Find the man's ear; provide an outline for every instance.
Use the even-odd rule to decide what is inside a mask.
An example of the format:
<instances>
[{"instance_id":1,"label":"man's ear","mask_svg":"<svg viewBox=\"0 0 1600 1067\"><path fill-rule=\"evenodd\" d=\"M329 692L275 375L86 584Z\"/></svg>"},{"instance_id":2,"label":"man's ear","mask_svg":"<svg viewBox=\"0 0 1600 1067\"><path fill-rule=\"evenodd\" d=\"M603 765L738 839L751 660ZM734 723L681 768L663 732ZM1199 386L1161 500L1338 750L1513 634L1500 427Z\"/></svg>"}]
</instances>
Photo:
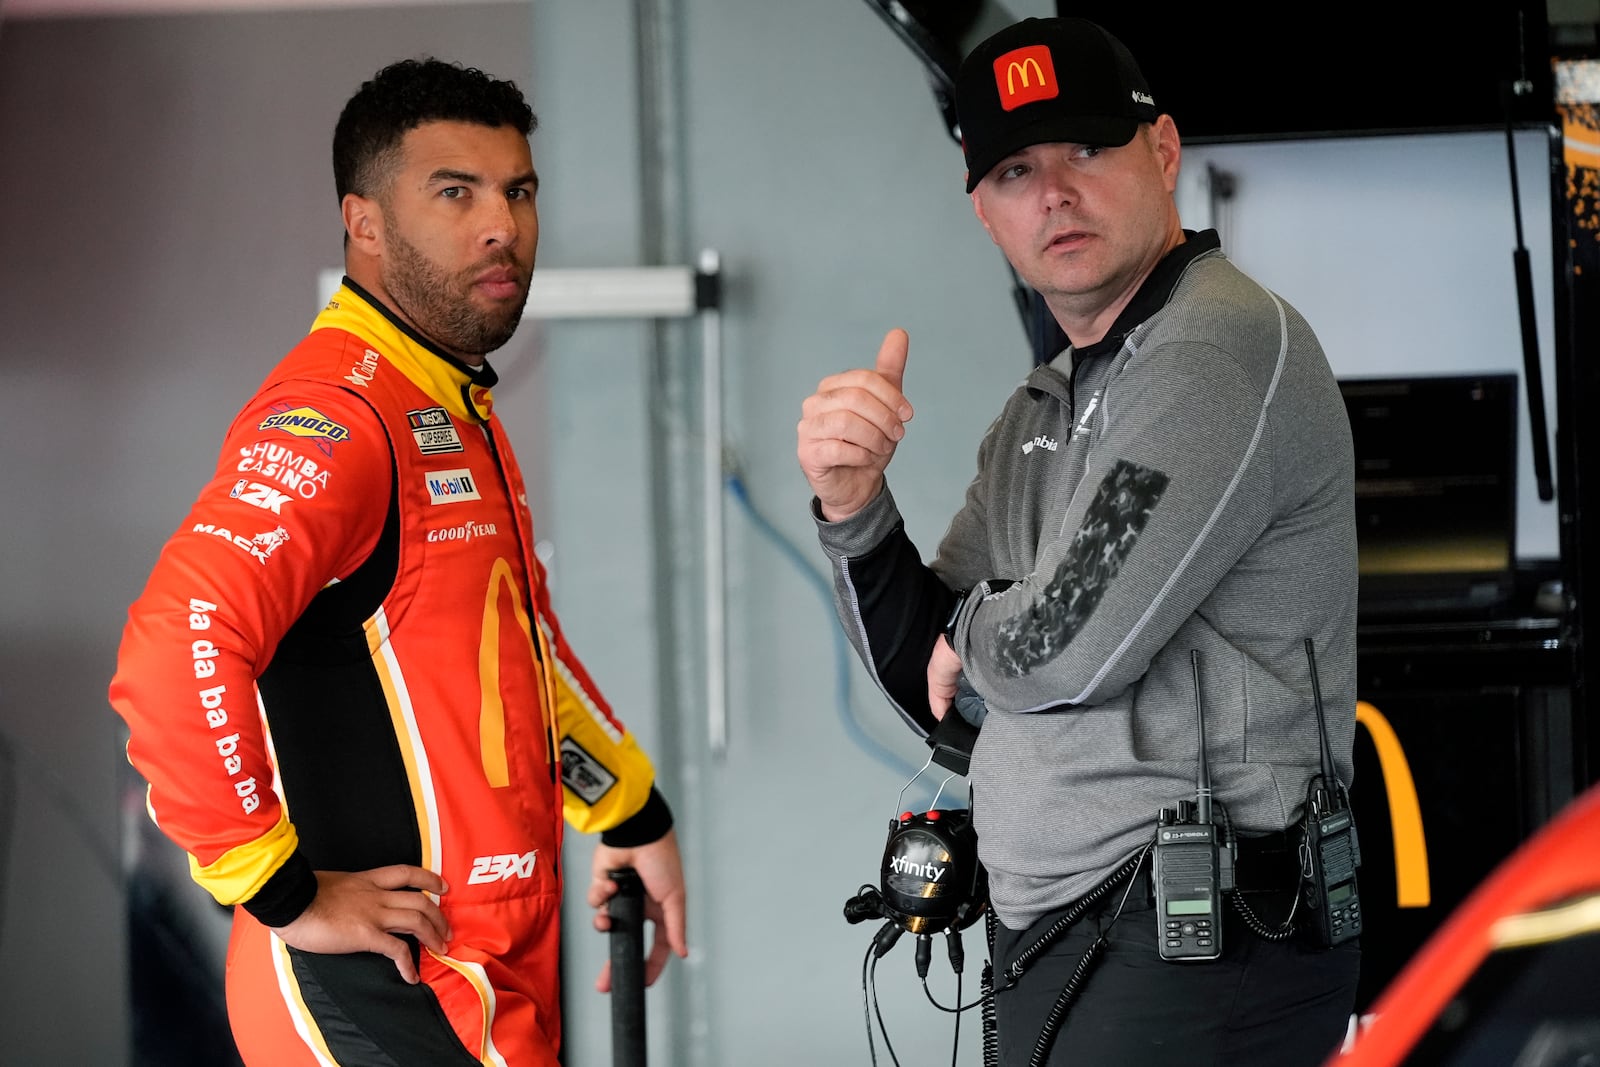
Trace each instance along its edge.
<instances>
[{"instance_id":1,"label":"man's ear","mask_svg":"<svg viewBox=\"0 0 1600 1067\"><path fill-rule=\"evenodd\" d=\"M978 190L974 190L969 196L977 218L993 241L997 244L993 231L986 217Z\"/></svg>"},{"instance_id":2,"label":"man's ear","mask_svg":"<svg viewBox=\"0 0 1600 1067\"><path fill-rule=\"evenodd\" d=\"M352 248L369 256L377 256L383 248L385 230L382 209L376 200L349 193L341 201L341 212L349 244Z\"/></svg>"},{"instance_id":3,"label":"man's ear","mask_svg":"<svg viewBox=\"0 0 1600 1067\"><path fill-rule=\"evenodd\" d=\"M1181 141L1174 121L1169 114L1161 114L1152 129L1153 136L1152 143L1154 152L1160 163L1168 192L1175 193L1181 162L1182 150Z\"/></svg>"}]
</instances>

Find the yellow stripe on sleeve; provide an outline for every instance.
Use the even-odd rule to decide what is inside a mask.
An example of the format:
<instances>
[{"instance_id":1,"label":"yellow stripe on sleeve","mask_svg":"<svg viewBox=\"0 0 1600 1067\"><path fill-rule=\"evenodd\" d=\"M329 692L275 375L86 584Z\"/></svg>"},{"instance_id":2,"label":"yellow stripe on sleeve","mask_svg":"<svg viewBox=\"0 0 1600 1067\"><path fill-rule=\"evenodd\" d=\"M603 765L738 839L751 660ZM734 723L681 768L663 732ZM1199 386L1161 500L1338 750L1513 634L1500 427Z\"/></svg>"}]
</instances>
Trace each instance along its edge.
<instances>
[{"instance_id":1,"label":"yellow stripe on sleeve","mask_svg":"<svg viewBox=\"0 0 1600 1067\"><path fill-rule=\"evenodd\" d=\"M280 813L278 823L265 834L250 842L227 851L210 864L203 866L191 855L189 859L191 876L221 904L232 905L251 898L298 848L298 836L285 811Z\"/></svg>"}]
</instances>

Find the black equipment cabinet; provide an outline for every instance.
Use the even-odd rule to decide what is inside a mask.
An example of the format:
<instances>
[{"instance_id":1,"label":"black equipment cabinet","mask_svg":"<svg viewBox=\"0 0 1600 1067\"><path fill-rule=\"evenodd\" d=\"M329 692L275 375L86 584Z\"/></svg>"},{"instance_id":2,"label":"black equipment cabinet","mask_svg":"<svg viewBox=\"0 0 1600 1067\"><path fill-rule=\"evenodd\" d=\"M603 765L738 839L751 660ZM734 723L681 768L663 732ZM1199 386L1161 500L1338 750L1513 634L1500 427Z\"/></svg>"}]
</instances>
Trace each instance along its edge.
<instances>
[{"instance_id":1,"label":"black equipment cabinet","mask_svg":"<svg viewBox=\"0 0 1600 1067\"><path fill-rule=\"evenodd\" d=\"M1361 625L1358 636L1358 697L1362 704L1355 745L1355 778L1351 792L1363 858L1359 876L1364 919L1362 975L1356 1008L1364 1011L1434 931L1493 869L1577 793L1583 760L1575 742L1571 647L1560 618L1516 612L1495 618L1388 621ZM1406 811L1405 776L1395 759L1397 752L1408 769L1421 829L1420 846ZM1426 904L1421 891L1420 870L1426 873ZM1529 606L1521 596L1512 608Z\"/></svg>"}]
</instances>

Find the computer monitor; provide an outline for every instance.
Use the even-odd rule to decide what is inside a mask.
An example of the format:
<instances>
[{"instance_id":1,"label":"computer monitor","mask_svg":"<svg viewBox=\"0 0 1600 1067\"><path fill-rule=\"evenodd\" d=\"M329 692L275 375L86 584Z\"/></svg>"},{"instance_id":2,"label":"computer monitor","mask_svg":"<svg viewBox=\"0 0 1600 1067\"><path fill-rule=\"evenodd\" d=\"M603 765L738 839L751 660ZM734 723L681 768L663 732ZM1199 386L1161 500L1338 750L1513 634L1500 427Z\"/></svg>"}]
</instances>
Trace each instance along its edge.
<instances>
[{"instance_id":1,"label":"computer monitor","mask_svg":"<svg viewBox=\"0 0 1600 1067\"><path fill-rule=\"evenodd\" d=\"M1340 379L1354 442L1361 609L1363 616L1479 612L1503 604L1513 592L1516 546L1517 374L1489 374Z\"/></svg>"},{"instance_id":2,"label":"computer monitor","mask_svg":"<svg viewBox=\"0 0 1600 1067\"><path fill-rule=\"evenodd\" d=\"M1120 0L1057 0L1059 15L1088 17L1119 37L1136 57L1159 107L1172 115L1185 144L1503 129L1507 122L1543 128L1556 118L1546 0L1483 0L1469 7L1422 0L1349 0L1336 6L1288 7L1274 0L1235 0L1226 4L1169 4L1156 11Z\"/></svg>"}]
</instances>

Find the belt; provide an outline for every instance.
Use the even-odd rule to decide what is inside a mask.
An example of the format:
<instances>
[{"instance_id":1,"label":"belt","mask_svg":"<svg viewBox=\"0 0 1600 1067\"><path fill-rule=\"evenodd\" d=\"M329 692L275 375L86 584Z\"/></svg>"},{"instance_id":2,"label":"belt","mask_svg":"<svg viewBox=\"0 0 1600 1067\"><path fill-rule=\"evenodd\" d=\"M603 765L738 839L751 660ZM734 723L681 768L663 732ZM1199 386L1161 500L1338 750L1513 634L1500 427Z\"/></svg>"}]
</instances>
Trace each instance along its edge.
<instances>
[{"instance_id":1,"label":"belt","mask_svg":"<svg viewBox=\"0 0 1600 1067\"><path fill-rule=\"evenodd\" d=\"M1297 848L1286 832L1280 831L1264 835L1241 836L1236 839L1236 854L1234 866L1235 886L1241 892L1292 892L1297 889L1302 874Z\"/></svg>"}]
</instances>

